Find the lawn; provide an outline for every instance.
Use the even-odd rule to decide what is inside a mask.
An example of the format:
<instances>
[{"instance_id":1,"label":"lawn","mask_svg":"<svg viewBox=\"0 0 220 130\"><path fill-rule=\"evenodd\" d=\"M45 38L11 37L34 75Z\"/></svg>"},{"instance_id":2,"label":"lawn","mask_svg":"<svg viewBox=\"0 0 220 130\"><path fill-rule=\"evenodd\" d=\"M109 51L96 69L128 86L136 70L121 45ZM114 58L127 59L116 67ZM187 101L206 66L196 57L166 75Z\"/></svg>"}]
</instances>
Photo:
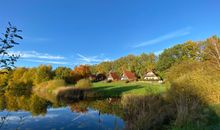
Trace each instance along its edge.
<instances>
[{"instance_id":1,"label":"lawn","mask_svg":"<svg viewBox=\"0 0 220 130\"><path fill-rule=\"evenodd\" d=\"M101 82L93 83L92 89L100 96L103 97L120 97L124 94L131 94L140 95L155 94L162 93L166 91L167 89L166 85L160 84L154 84L142 82L134 82L126 83L123 81L119 81L117 82L110 82L112 83Z\"/></svg>"}]
</instances>

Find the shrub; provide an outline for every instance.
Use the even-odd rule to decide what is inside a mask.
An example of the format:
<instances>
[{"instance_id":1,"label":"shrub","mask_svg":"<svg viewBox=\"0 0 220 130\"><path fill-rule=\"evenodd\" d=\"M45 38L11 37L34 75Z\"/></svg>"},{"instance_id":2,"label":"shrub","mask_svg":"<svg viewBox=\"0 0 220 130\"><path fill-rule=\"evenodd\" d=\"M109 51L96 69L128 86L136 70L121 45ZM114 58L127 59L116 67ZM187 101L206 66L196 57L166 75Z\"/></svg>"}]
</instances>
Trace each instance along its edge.
<instances>
[{"instance_id":1,"label":"shrub","mask_svg":"<svg viewBox=\"0 0 220 130\"><path fill-rule=\"evenodd\" d=\"M220 80L217 79L217 80L211 75L206 73L206 71L202 69L194 71L193 71L190 73L182 76L173 81L173 82L171 85L171 90L172 94L177 94L172 96L176 97L174 96L179 96L179 93L183 94L186 96L192 96L192 95L196 97L201 101L206 104L216 104L220 103Z\"/></svg>"},{"instance_id":2,"label":"shrub","mask_svg":"<svg viewBox=\"0 0 220 130\"><path fill-rule=\"evenodd\" d=\"M34 91L36 91L46 93L52 93L52 91L60 87L62 87L66 85L65 81L63 80L50 80L52 81L48 81L38 84L40 85L35 86Z\"/></svg>"},{"instance_id":3,"label":"shrub","mask_svg":"<svg viewBox=\"0 0 220 130\"><path fill-rule=\"evenodd\" d=\"M113 81L111 80L107 80L106 83L111 83Z\"/></svg>"},{"instance_id":4,"label":"shrub","mask_svg":"<svg viewBox=\"0 0 220 130\"><path fill-rule=\"evenodd\" d=\"M175 80L176 79L181 76L192 72L193 71L199 69L197 68L201 68L201 63L196 61L184 61L179 64L176 64L171 67L167 72L165 77L167 78L165 79L171 82Z\"/></svg>"},{"instance_id":5,"label":"shrub","mask_svg":"<svg viewBox=\"0 0 220 130\"><path fill-rule=\"evenodd\" d=\"M211 104L216 104L220 103L219 94L220 96L220 80L215 76L214 71L211 75L210 73L210 69L208 72L208 68L204 69L205 68L201 68L195 70L190 73L183 74L175 79L175 80L171 82L171 87L168 93L169 101L175 105L176 113L176 118L174 122L175 127L180 127L185 126L191 124L196 124L200 126L209 124L213 122L214 122L210 117L210 115L215 115L211 109L207 106Z\"/></svg>"},{"instance_id":6,"label":"shrub","mask_svg":"<svg viewBox=\"0 0 220 130\"><path fill-rule=\"evenodd\" d=\"M91 88L92 86L92 84L90 80L88 79L82 79L78 81L75 86L77 88Z\"/></svg>"},{"instance_id":7,"label":"shrub","mask_svg":"<svg viewBox=\"0 0 220 130\"><path fill-rule=\"evenodd\" d=\"M129 83L131 81L127 80L126 79L125 83Z\"/></svg>"}]
</instances>

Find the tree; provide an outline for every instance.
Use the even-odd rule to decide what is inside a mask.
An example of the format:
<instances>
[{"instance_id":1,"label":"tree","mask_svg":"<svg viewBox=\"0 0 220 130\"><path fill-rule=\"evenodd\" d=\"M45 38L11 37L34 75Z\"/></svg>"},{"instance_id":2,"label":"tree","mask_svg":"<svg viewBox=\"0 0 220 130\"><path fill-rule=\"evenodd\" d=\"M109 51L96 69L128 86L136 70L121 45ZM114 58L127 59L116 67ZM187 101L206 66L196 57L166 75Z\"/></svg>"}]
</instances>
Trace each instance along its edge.
<instances>
[{"instance_id":1,"label":"tree","mask_svg":"<svg viewBox=\"0 0 220 130\"><path fill-rule=\"evenodd\" d=\"M216 36L214 36L210 38L205 41L205 49L204 51L206 59L211 63L213 67L214 67L218 70L220 71L220 39Z\"/></svg>"},{"instance_id":2,"label":"tree","mask_svg":"<svg viewBox=\"0 0 220 130\"><path fill-rule=\"evenodd\" d=\"M97 65L96 66L96 71L97 73L108 74L110 70L111 72L112 68L112 63L110 62L103 62Z\"/></svg>"},{"instance_id":3,"label":"tree","mask_svg":"<svg viewBox=\"0 0 220 130\"><path fill-rule=\"evenodd\" d=\"M71 82L71 73L70 75L71 69L70 68L64 67L59 67L54 70L55 75L55 79L62 79L66 81L67 83Z\"/></svg>"},{"instance_id":4,"label":"tree","mask_svg":"<svg viewBox=\"0 0 220 130\"><path fill-rule=\"evenodd\" d=\"M82 76L82 78L88 78L91 74L90 67L86 65L82 65L78 66L74 68L74 72Z\"/></svg>"},{"instance_id":5,"label":"tree","mask_svg":"<svg viewBox=\"0 0 220 130\"><path fill-rule=\"evenodd\" d=\"M157 67L156 67L158 71L163 72L167 70L173 65L177 63L180 63L185 60L201 60L201 55L200 44L196 42L191 41L187 41L187 42L183 44L179 44L167 49L165 49L163 53L159 55L159 58L157 63Z\"/></svg>"},{"instance_id":6,"label":"tree","mask_svg":"<svg viewBox=\"0 0 220 130\"><path fill-rule=\"evenodd\" d=\"M35 84L38 84L43 82L48 81L51 79L52 79L53 76L52 67L51 65L40 65L40 66L36 68L36 75Z\"/></svg>"},{"instance_id":7,"label":"tree","mask_svg":"<svg viewBox=\"0 0 220 130\"><path fill-rule=\"evenodd\" d=\"M16 54L11 54L9 53L9 49L13 48L14 46L20 44L14 40L17 39L24 39L19 35L18 34L19 32L23 32L22 31L17 29L17 27L13 26L9 23L8 28L7 26L6 31L7 32L3 33L3 37L1 38L0 36L0 59L1 57L0 62L0 69L5 69L10 70L12 68L19 57L20 56L14 55ZM1 73L3 73L2 70Z\"/></svg>"}]
</instances>

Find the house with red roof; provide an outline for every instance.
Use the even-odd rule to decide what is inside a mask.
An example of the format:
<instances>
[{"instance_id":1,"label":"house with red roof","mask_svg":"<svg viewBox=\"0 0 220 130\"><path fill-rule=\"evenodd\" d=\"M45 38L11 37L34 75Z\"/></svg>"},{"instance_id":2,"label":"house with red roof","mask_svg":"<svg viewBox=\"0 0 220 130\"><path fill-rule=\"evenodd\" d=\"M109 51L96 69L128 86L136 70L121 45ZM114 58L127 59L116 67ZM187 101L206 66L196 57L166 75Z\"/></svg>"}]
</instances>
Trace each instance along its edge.
<instances>
[{"instance_id":1,"label":"house with red roof","mask_svg":"<svg viewBox=\"0 0 220 130\"><path fill-rule=\"evenodd\" d=\"M120 78L116 72L114 72L110 71L107 79L110 81L115 81L120 80Z\"/></svg>"},{"instance_id":2,"label":"house with red roof","mask_svg":"<svg viewBox=\"0 0 220 130\"><path fill-rule=\"evenodd\" d=\"M123 76L122 74L121 80L133 81L137 80L137 78L135 74L133 72L129 71L123 71Z\"/></svg>"}]
</instances>

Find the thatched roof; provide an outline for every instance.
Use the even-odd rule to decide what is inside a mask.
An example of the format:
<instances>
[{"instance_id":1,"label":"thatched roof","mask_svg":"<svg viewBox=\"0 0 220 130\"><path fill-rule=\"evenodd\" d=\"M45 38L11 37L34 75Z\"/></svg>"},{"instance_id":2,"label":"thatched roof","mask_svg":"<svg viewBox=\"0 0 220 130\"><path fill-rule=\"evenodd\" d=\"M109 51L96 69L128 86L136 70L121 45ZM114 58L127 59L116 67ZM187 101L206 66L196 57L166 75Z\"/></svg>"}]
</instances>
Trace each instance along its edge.
<instances>
[{"instance_id":1,"label":"thatched roof","mask_svg":"<svg viewBox=\"0 0 220 130\"><path fill-rule=\"evenodd\" d=\"M154 72L151 71L149 72L148 73L143 76L145 77L157 77Z\"/></svg>"}]
</instances>

